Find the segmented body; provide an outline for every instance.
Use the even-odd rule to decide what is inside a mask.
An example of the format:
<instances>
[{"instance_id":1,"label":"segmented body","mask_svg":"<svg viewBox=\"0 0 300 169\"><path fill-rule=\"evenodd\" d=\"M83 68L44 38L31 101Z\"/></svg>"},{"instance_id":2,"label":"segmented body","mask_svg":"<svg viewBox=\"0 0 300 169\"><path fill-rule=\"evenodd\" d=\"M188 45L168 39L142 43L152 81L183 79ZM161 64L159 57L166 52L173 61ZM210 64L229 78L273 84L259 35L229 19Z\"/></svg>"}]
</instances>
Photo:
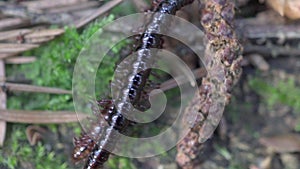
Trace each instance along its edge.
<instances>
[{"instance_id":1,"label":"segmented body","mask_svg":"<svg viewBox=\"0 0 300 169\"><path fill-rule=\"evenodd\" d=\"M95 107L93 107L93 112L94 114L97 118L97 120L91 121L92 123L90 126L90 130L86 132L81 133L81 136L78 138L74 138L73 142L75 147L74 146L73 154L72 159L73 157L73 161L77 162L87 158L94 149L97 144L97 140L103 129L103 126L105 126L105 123L109 123L111 119L114 109L114 105L112 100L108 100L108 99L104 100L104 99L97 102L98 106L100 106L101 110L100 110Z\"/></svg>"},{"instance_id":2,"label":"segmented body","mask_svg":"<svg viewBox=\"0 0 300 169\"><path fill-rule=\"evenodd\" d=\"M107 160L110 153L106 150L112 148L115 144L116 140L115 135L116 132L122 132L130 122L123 116L123 112L128 112L131 104L133 105L138 104L139 100L142 95L143 89L149 76L151 71L151 66L155 63L154 54L156 52L150 49L162 48L162 44L163 42L161 33L163 33L168 28L169 22L166 14L170 14L174 15L178 10L184 6L193 2L193 0L164 0L159 3L159 5L154 8L155 10L149 22L146 24L144 33L141 34L139 42L136 48L137 57L126 62L122 65L118 65L115 71L115 80L111 83L112 88L116 91L112 97L117 99L113 101L115 106L112 108L109 102L103 103L102 107L104 107L102 114L105 114L105 119L108 124L107 126L103 125L104 120L98 119L92 132L93 132L92 137L99 138L97 141L92 139L89 134L82 134L81 138L75 140L75 149L73 157L78 160L85 158L89 153L84 169L96 169L101 167ZM95 126L99 123L99 127ZM97 134L102 137L96 136Z\"/></svg>"}]
</instances>

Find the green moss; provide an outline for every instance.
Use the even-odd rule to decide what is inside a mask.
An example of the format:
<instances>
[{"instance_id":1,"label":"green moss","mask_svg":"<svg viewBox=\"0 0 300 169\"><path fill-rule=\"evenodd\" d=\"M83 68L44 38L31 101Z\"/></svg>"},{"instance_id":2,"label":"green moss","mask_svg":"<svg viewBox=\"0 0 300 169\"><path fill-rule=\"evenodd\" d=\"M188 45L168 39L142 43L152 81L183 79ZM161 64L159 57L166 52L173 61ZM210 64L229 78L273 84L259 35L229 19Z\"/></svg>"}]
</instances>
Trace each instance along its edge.
<instances>
[{"instance_id":1,"label":"green moss","mask_svg":"<svg viewBox=\"0 0 300 169\"><path fill-rule=\"evenodd\" d=\"M271 108L278 103L281 104L289 106L295 110L293 112L297 115L299 115L300 111L300 89L296 84L295 79L290 77L286 80L281 80L279 81L275 84L271 84L265 81L261 78L254 78L249 81L250 87L263 97L265 102L269 108ZM298 119L298 123L294 126L294 130L296 131L300 131L300 122Z\"/></svg>"},{"instance_id":2,"label":"green moss","mask_svg":"<svg viewBox=\"0 0 300 169\"><path fill-rule=\"evenodd\" d=\"M289 78L286 80L281 80L277 83L275 84L271 84L267 82L260 78L255 78L249 81L250 87L263 97L266 102L268 106L273 106L278 103L279 103L290 106L291 107L296 111L294 112L300 112L300 91L299 87L296 86L295 79L293 78Z\"/></svg>"},{"instance_id":3,"label":"green moss","mask_svg":"<svg viewBox=\"0 0 300 169\"><path fill-rule=\"evenodd\" d=\"M115 158L110 158L110 159L107 164L110 169L136 169L136 166L132 163L130 158L120 157L113 157Z\"/></svg>"},{"instance_id":4,"label":"green moss","mask_svg":"<svg viewBox=\"0 0 300 169\"><path fill-rule=\"evenodd\" d=\"M72 86L72 80L73 68L79 53L91 36L103 26L112 21L114 17L111 15L101 20L97 21L91 24L80 33L74 28L65 28L65 33L60 37L39 48L24 53L25 56L37 56L38 58L36 62L30 64L18 65L14 65L8 68L8 74L12 77L25 76L26 79L31 79L33 85L54 87L71 90ZM14 94L14 97L8 97L8 108L13 109L26 109L30 110L37 109L43 109L60 110L64 109L71 110L73 109L72 98L70 95L37 94L36 94L28 93ZM102 84L97 86L100 91L107 87L110 77L108 77L107 72L113 72L114 59L110 59L111 62L107 61L106 63L111 65L108 70L101 70L99 74L102 79ZM110 44L110 41L103 39L101 45Z\"/></svg>"},{"instance_id":5,"label":"green moss","mask_svg":"<svg viewBox=\"0 0 300 169\"><path fill-rule=\"evenodd\" d=\"M73 68L79 53L91 36L102 27L106 24L112 21L114 17L111 15L103 19L95 22L86 27L82 32L78 32L75 28L65 28L65 33L61 36L41 47L24 53L25 56L35 56L38 58L36 62L30 64L18 65L13 65L7 68L7 72L10 77L24 77L31 80L33 85L54 87L71 90L72 88L72 82ZM13 130L7 134L9 138L6 142L6 149L0 149L0 169L3 165L7 168L19 168L23 162L29 163L38 169L43 168L43 169L52 168L64 169L68 167L63 161L66 161L66 157L57 154L53 151L48 151L43 144L39 143L38 145L33 147L29 145L25 135L25 125L17 125L13 124ZM37 94L33 93L12 93L13 95L8 98L8 109L23 109L32 110L36 109L41 110L73 110L72 95ZM113 73L115 62L119 58L115 57L105 57L103 64L107 65L97 72L96 84L96 92L102 93L106 90ZM121 42L113 48L111 53L117 53L126 42ZM111 45L111 39L101 39L101 45ZM56 125L49 125L50 129L54 132L57 130ZM74 130L79 136L80 128L75 128ZM123 162L126 167L128 163Z\"/></svg>"},{"instance_id":6,"label":"green moss","mask_svg":"<svg viewBox=\"0 0 300 169\"><path fill-rule=\"evenodd\" d=\"M13 125L11 133L12 133L7 140L6 145L5 143L4 148L0 149L0 164L6 168L12 169L19 168L25 168L25 165L30 163L37 169L43 169L47 168L52 169L52 168L63 169L67 169L67 164L62 161L63 157L57 155L52 151L47 150L43 144L39 142L37 146L29 146L24 130L25 126L23 125Z\"/></svg>"}]
</instances>

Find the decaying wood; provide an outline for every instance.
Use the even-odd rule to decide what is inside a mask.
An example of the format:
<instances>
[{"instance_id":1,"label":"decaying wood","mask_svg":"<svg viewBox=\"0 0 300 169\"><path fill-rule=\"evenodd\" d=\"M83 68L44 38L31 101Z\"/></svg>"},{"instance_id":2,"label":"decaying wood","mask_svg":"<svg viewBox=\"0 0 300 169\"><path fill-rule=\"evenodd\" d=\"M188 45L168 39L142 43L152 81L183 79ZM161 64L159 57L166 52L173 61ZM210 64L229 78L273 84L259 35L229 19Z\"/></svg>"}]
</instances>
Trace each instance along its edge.
<instances>
[{"instance_id":1,"label":"decaying wood","mask_svg":"<svg viewBox=\"0 0 300 169\"><path fill-rule=\"evenodd\" d=\"M7 110L4 109L0 110L0 120L3 120L8 122L19 123L24 123L41 124L62 123L78 122L78 120L80 120L84 119L88 116L85 114L76 113L71 111L56 111L36 110L29 111L27 110Z\"/></svg>"},{"instance_id":2,"label":"decaying wood","mask_svg":"<svg viewBox=\"0 0 300 169\"><path fill-rule=\"evenodd\" d=\"M75 14L71 15L65 12L84 10L89 8L98 6L101 2L90 1L86 0L62 0L42 1L37 0L33 1L26 1L16 4L11 4L8 2L0 2L0 30L3 32L0 32L0 59L5 59L0 61L0 79L2 86L0 93L1 108L0 115L0 146L2 146L5 138L6 128L6 121L10 122L31 123L57 123L76 122L81 119L86 118L86 115L82 114L77 114L74 112L60 111L60 112L40 111L5 110L6 108L6 94L3 89L7 90L29 92L53 93L58 94L71 94L71 91L61 89L21 84L6 83L4 63L19 64L27 63L35 61L36 57L12 57L17 55L20 53L40 46L41 43L49 41L59 35L64 34L64 29L46 29L50 26L43 23L63 24L80 19L79 27L83 26L100 15L106 12L115 6L122 2L122 0L115 0L107 3L96 11L92 10L92 15L88 16L80 14ZM31 26L31 28L16 29L27 26ZM34 24L40 24L39 26L32 27Z\"/></svg>"},{"instance_id":3,"label":"decaying wood","mask_svg":"<svg viewBox=\"0 0 300 169\"><path fill-rule=\"evenodd\" d=\"M190 112L198 112L195 122L191 122L190 127L192 128L186 137L177 145L178 154L176 159L179 165L184 169L191 169L195 168L195 163L203 146L203 142L210 138L222 117L223 109L230 99L230 93L234 84L236 83L240 76L241 72L241 62L242 58L241 54L242 48L238 40L232 27L234 18L234 5L233 1L227 0L217 1L203 0L203 6L201 18L201 23L204 29L206 36L205 41L207 42L206 46L204 62L208 73L206 77L202 79L202 83L199 89L199 94L196 94L190 105L186 109L187 119Z\"/></svg>"},{"instance_id":4,"label":"decaying wood","mask_svg":"<svg viewBox=\"0 0 300 169\"><path fill-rule=\"evenodd\" d=\"M18 5L8 4L0 6L0 9L3 14L5 14L14 16L22 18L9 18L0 20L0 30L4 30L16 28L21 27L35 23L47 23L48 21L63 22L64 19L69 20L67 19L71 17L75 17L77 19L73 19L76 23L69 25L74 25L80 28L99 16L105 13L109 10L117 5L123 1L121 0L117 0L111 1L107 3L100 7L96 10L92 10L89 16L82 17L82 14L79 15L69 16L63 13L61 15L57 13L47 13L47 10L55 12L55 10L60 8L63 9L69 8L69 10L84 9L91 7L95 6L100 3L98 2L83 0L69 0L59 1L55 0L50 2L36 1L29 1L23 2ZM55 37L64 33L64 29L49 29L41 27L39 28L23 29L19 29L0 32L0 40L6 43L0 43L0 58L5 58L13 56L25 51L30 50L34 48L39 47L39 44L49 41L55 38ZM81 3L86 2L84 8ZM82 19L78 20L78 17Z\"/></svg>"}]
</instances>

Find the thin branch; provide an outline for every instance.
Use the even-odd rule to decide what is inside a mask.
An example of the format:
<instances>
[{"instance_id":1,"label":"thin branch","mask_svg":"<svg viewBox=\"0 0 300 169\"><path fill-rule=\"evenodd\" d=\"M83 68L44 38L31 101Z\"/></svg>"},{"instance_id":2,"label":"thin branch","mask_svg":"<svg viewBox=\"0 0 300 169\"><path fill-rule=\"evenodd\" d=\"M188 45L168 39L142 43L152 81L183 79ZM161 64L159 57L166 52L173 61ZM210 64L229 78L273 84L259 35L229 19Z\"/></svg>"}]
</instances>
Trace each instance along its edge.
<instances>
[{"instance_id":1,"label":"thin branch","mask_svg":"<svg viewBox=\"0 0 300 169\"><path fill-rule=\"evenodd\" d=\"M15 55L18 53L1 53L0 51L0 59L4 59Z\"/></svg>"},{"instance_id":2,"label":"thin branch","mask_svg":"<svg viewBox=\"0 0 300 169\"><path fill-rule=\"evenodd\" d=\"M247 28L245 32L245 36L247 36L247 38L276 38L285 40L290 39L299 39L300 37L300 25L275 25L269 26L265 25L267 26L252 26Z\"/></svg>"},{"instance_id":3,"label":"thin branch","mask_svg":"<svg viewBox=\"0 0 300 169\"><path fill-rule=\"evenodd\" d=\"M14 44L4 43L0 43L0 54L3 53L12 53L23 52L34 48L39 47L39 45L33 44Z\"/></svg>"},{"instance_id":4,"label":"thin branch","mask_svg":"<svg viewBox=\"0 0 300 169\"><path fill-rule=\"evenodd\" d=\"M96 11L95 12L95 13L90 16L86 18L84 18L80 20L76 23L75 21L75 24L76 28L80 28L87 24L101 15L105 13L113 8L122 2L124 0L115 0L111 1L107 3L102 6Z\"/></svg>"},{"instance_id":5,"label":"thin branch","mask_svg":"<svg viewBox=\"0 0 300 169\"><path fill-rule=\"evenodd\" d=\"M99 6L100 2L98 1L88 1L84 3L81 2L67 6L57 7L48 9L47 12L52 13L69 12L77 11L82 10L93 8Z\"/></svg>"},{"instance_id":6,"label":"thin branch","mask_svg":"<svg viewBox=\"0 0 300 169\"><path fill-rule=\"evenodd\" d=\"M53 36L62 35L60 34L64 33L65 30L63 29L45 29L43 30L37 30L27 34L27 35L24 36L24 38L37 38Z\"/></svg>"},{"instance_id":7,"label":"thin branch","mask_svg":"<svg viewBox=\"0 0 300 169\"><path fill-rule=\"evenodd\" d=\"M5 59L5 63L8 64L20 64L31 63L36 61L36 57L32 56L22 56L18 57L14 57Z\"/></svg>"},{"instance_id":8,"label":"thin branch","mask_svg":"<svg viewBox=\"0 0 300 169\"><path fill-rule=\"evenodd\" d=\"M160 85L160 89L164 91L171 89L177 86L182 84L183 83L185 82L183 80L186 78L183 76L181 76L177 78L177 81L174 79L171 79L165 82ZM206 76L207 72L204 68L198 68L193 71L193 73L196 79L199 79L205 76ZM177 82L178 81L182 83L178 84L177 83Z\"/></svg>"},{"instance_id":9,"label":"thin branch","mask_svg":"<svg viewBox=\"0 0 300 169\"><path fill-rule=\"evenodd\" d=\"M34 110L30 111L24 110L0 110L0 120L3 120L8 122L19 123L28 123L41 124L62 123L78 122L78 121L83 119L87 117L87 115L86 114L71 112L73 111L54 111Z\"/></svg>"},{"instance_id":10,"label":"thin branch","mask_svg":"<svg viewBox=\"0 0 300 169\"><path fill-rule=\"evenodd\" d=\"M300 56L300 49L293 47L295 48L288 46L270 45L271 46L265 45L266 46L259 45L255 45L247 44L245 45L244 46L244 52L245 54L254 53L258 53L263 55L272 56L285 55L289 55Z\"/></svg>"},{"instance_id":11,"label":"thin branch","mask_svg":"<svg viewBox=\"0 0 300 169\"><path fill-rule=\"evenodd\" d=\"M15 29L17 30L12 30L0 32L0 40L4 40L17 37L18 36L22 36L33 31L32 29Z\"/></svg>"},{"instance_id":12,"label":"thin branch","mask_svg":"<svg viewBox=\"0 0 300 169\"><path fill-rule=\"evenodd\" d=\"M6 121L0 119L0 147L2 147L5 139L6 131ZM1 89L0 90L0 109L6 109L6 105L7 97L5 92ZM5 77L5 65L3 61L4 60L0 60L0 78L2 81Z\"/></svg>"},{"instance_id":13,"label":"thin branch","mask_svg":"<svg viewBox=\"0 0 300 169\"><path fill-rule=\"evenodd\" d=\"M57 0L45 1L36 0L32 1L29 1L21 2L21 4L29 8L30 9L44 9L58 7L71 5L77 3L84 3L88 0Z\"/></svg>"},{"instance_id":14,"label":"thin branch","mask_svg":"<svg viewBox=\"0 0 300 169\"><path fill-rule=\"evenodd\" d=\"M11 91L16 91L33 92L43 93L60 94L72 94L72 91L56 88L49 87L45 87L30 85L22 84L8 83L4 83L3 86L4 87Z\"/></svg>"},{"instance_id":15,"label":"thin branch","mask_svg":"<svg viewBox=\"0 0 300 169\"><path fill-rule=\"evenodd\" d=\"M16 28L23 26L30 25L30 22L27 20L19 18L6 18L8 19L4 19L0 20L0 30L4 30Z\"/></svg>"}]
</instances>

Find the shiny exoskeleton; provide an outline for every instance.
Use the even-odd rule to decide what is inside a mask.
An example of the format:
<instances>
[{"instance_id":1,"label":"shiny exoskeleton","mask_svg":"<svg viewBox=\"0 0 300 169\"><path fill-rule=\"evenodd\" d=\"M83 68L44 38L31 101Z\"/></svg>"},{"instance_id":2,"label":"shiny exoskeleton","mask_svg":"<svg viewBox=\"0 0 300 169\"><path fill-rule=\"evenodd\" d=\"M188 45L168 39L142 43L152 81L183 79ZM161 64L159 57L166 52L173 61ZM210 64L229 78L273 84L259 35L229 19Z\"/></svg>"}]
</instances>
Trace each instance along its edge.
<instances>
[{"instance_id":1,"label":"shiny exoskeleton","mask_svg":"<svg viewBox=\"0 0 300 169\"><path fill-rule=\"evenodd\" d=\"M117 140L116 136L116 132L122 132L128 126L129 122L122 113L130 111L129 105L138 105L148 78L151 72L151 67L155 62L153 48L158 49L162 48L163 42L161 32L163 30L167 31L169 23L166 14L174 15L176 11L180 9L184 6L193 2L193 0L160 0L156 5L153 9L153 13L148 23L145 24L145 28L139 39L135 48L138 57L128 61L126 65L122 67L118 65L115 71L118 75L114 81L112 81L111 86L117 90L114 97L117 100L113 100L114 106L112 106L110 101L100 101L99 105L103 107L105 111L102 112L102 116L104 113L104 120L99 119L98 125L104 121L109 125L100 125L101 131L96 130L94 133L98 132L101 136L96 143L85 136L81 139L77 140L77 146L82 141L82 146L78 146L78 147L76 157L81 159L86 156L87 153L90 153L83 169L96 169L101 167L107 160L110 152L107 150L113 148Z\"/></svg>"},{"instance_id":2,"label":"shiny exoskeleton","mask_svg":"<svg viewBox=\"0 0 300 169\"><path fill-rule=\"evenodd\" d=\"M98 117L97 120L92 121L92 123L89 131L80 134L82 135L78 138L74 138L73 142L75 147L74 147L72 159L76 162L80 161L88 157L97 145L96 141L103 128L102 126L104 125L105 121L108 122L110 121L114 110L114 106L112 100L108 100L108 99L104 100L104 99L97 102L98 106L100 106L101 110L99 115L98 109L94 108L93 109L93 113ZM104 122L103 120L103 116L105 120Z\"/></svg>"}]
</instances>

